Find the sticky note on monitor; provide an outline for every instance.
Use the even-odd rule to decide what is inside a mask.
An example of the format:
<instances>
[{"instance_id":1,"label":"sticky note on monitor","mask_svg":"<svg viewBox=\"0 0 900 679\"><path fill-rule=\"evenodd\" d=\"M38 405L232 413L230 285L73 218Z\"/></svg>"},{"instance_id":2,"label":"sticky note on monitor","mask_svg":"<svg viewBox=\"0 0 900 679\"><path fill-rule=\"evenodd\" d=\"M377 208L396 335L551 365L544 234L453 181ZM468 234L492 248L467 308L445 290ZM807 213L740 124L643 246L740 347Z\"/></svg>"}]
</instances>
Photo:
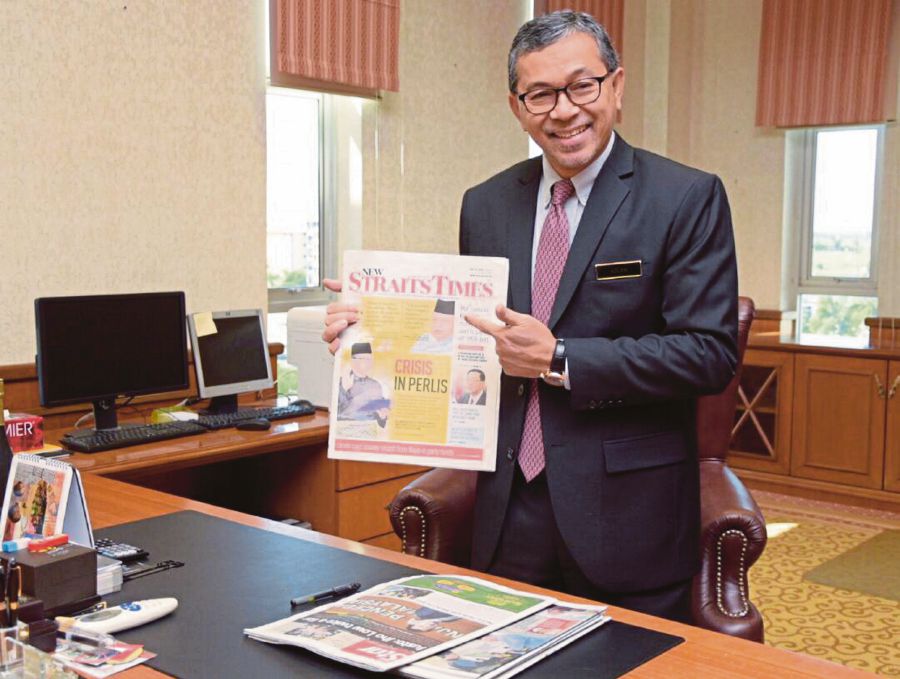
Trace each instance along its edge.
<instances>
[{"instance_id":1,"label":"sticky note on monitor","mask_svg":"<svg viewBox=\"0 0 900 679\"><path fill-rule=\"evenodd\" d=\"M216 334L217 332L217 328L212 317L212 312L201 312L193 314L196 331L196 337L201 337Z\"/></svg>"}]
</instances>

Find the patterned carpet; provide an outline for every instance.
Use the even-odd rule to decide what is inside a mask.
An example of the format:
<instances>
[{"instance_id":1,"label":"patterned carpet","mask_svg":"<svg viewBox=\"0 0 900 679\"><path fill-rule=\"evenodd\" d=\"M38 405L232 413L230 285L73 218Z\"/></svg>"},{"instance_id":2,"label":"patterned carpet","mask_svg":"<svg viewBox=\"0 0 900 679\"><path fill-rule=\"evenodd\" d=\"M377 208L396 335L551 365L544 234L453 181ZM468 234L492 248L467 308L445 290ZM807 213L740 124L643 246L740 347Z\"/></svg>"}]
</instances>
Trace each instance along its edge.
<instances>
[{"instance_id":1,"label":"patterned carpet","mask_svg":"<svg viewBox=\"0 0 900 679\"><path fill-rule=\"evenodd\" d=\"M766 518L770 539L761 558L750 571L751 597L765 619L766 644L797 651L883 675L900 677L900 602L845 589L834 588L803 579L806 573L863 543L887 529L900 529L900 515L806 500L754 490L754 495Z\"/></svg>"}]
</instances>

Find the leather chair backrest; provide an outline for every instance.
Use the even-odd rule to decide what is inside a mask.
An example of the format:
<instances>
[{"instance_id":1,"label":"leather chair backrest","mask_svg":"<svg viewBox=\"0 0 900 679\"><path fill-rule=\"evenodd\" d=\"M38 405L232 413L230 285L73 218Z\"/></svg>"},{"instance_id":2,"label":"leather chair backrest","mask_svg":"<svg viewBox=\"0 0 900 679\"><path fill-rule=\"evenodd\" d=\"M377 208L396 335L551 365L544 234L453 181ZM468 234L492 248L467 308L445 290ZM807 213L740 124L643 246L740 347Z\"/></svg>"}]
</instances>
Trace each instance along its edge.
<instances>
[{"instance_id":1,"label":"leather chair backrest","mask_svg":"<svg viewBox=\"0 0 900 679\"><path fill-rule=\"evenodd\" d=\"M732 435L737 394L750 327L755 315L755 305L750 297L738 297L738 324L737 361L734 377L723 391L717 394L700 397L697 402L696 419L698 450L698 459L716 459L725 461Z\"/></svg>"}]
</instances>

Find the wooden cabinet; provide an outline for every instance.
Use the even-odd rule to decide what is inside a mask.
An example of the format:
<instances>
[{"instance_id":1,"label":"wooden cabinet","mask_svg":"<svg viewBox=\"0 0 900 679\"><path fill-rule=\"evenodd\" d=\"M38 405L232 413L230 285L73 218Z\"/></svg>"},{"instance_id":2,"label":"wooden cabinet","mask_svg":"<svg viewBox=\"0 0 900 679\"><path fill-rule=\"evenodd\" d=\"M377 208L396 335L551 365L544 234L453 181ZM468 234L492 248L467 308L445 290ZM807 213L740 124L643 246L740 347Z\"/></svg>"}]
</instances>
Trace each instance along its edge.
<instances>
[{"instance_id":1,"label":"wooden cabinet","mask_svg":"<svg viewBox=\"0 0 900 679\"><path fill-rule=\"evenodd\" d=\"M381 546L395 546L387 507L399 490L429 468L405 465L366 463L326 459L326 446L322 445L318 450L286 451L255 458L246 468L246 474L253 477L253 486L263 491L254 512L266 516L289 517L310 521L314 530Z\"/></svg>"},{"instance_id":2,"label":"wooden cabinet","mask_svg":"<svg viewBox=\"0 0 900 679\"><path fill-rule=\"evenodd\" d=\"M742 468L785 474L790 471L791 429L794 371L792 353L783 352L755 351L749 348L746 352L738 393L729 459Z\"/></svg>"},{"instance_id":3,"label":"wooden cabinet","mask_svg":"<svg viewBox=\"0 0 900 679\"><path fill-rule=\"evenodd\" d=\"M892 360L889 364L886 398L887 403L886 412L885 443L885 469L884 486L885 490L900 492L900 361Z\"/></svg>"},{"instance_id":4,"label":"wooden cabinet","mask_svg":"<svg viewBox=\"0 0 900 679\"><path fill-rule=\"evenodd\" d=\"M896 510L900 505L900 350L894 347L845 348L815 346L780 338L751 334L739 387L728 461L750 487Z\"/></svg>"},{"instance_id":5,"label":"wooden cabinet","mask_svg":"<svg viewBox=\"0 0 900 679\"><path fill-rule=\"evenodd\" d=\"M805 354L797 354L795 358L795 388L791 464L791 474L798 477L871 488L882 488L883 482L886 405L884 388L887 378L888 360Z\"/></svg>"}]
</instances>

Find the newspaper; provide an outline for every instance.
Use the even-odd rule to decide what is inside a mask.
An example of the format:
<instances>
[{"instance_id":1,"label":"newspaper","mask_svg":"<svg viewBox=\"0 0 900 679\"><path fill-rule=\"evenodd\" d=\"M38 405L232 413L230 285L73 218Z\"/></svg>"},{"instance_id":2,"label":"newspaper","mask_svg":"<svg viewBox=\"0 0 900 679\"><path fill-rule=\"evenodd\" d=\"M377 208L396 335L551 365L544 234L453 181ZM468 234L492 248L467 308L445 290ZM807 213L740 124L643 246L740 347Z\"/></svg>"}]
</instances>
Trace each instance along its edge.
<instances>
[{"instance_id":1,"label":"newspaper","mask_svg":"<svg viewBox=\"0 0 900 679\"><path fill-rule=\"evenodd\" d=\"M418 575L387 582L355 595L263 626L244 630L245 634L259 641L303 647L321 655L368 670L388 671L422 659L513 623L555 603L552 598L520 592L473 577L445 575Z\"/></svg>"},{"instance_id":2,"label":"newspaper","mask_svg":"<svg viewBox=\"0 0 900 679\"><path fill-rule=\"evenodd\" d=\"M399 668L398 674L421 679L508 679L610 620L604 613L606 606L585 606L573 604L557 604L539 611L523 619L483 636L409 665Z\"/></svg>"},{"instance_id":3,"label":"newspaper","mask_svg":"<svg viewBox=\"0 0 900 679\"><path fill-rule=\"evenodd\" d=\"M495 308L507 300L508 260L500 258L371 251L346 251L344 258L343 300L360 308L361 318L341 335L341 347L335 356L328 452L329 458L400 463L485 471L494 471L499 407L500 367L492 338L475 329L463 319L468 314L495 318Z\"/></svg>"}]
</instances>

